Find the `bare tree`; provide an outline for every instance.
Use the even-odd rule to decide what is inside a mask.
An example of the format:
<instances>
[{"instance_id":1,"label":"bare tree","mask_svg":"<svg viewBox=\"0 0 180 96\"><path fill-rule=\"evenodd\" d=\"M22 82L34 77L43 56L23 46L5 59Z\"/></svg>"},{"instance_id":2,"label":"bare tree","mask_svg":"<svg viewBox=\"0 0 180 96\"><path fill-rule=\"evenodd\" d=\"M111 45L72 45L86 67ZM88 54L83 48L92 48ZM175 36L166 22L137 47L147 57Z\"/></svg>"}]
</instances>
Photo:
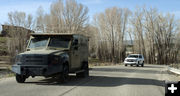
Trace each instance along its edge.
<instances>
[{"instance_id":1,"label":"bare tree","mask_svg":"<svg viewBox=\"0 0 180 96\"><path fill-rule=\"evenodd\" d=\"M144 7L145 8L138 8L134 14L132 20L132 26L134 30L135 31L133 31L136 44L134 44L139 46L135 46L136 48L136 52L141 53L145 56L147 61L145 62L149 63L168 64L173 62L171 61L173 58L172 54L174 51L174 43L175 35L177 34L176 27L176 23L174 20L174 16L169 14L163 15L155 9L151 8L149 10Z\"/></svg>"},{"instance_id":2,"label":"bare tree","mask_svg":"<svg viewBox=\"0 0 180 96\"><path fill-rule=\"evenodd\" d=\"M6 24L16 26L20 26L28 29L32 29L33 25L32 27L33 23L33 18L31 14L26 15L26 13L24 12L20 12L16 11L14 12L9 12L8 15L8 22L6 22Z\"/></svg>"},{"instance_id":3,"label":"bare tree","mask_svg":"<svg viewBox=\"0 0 180 96\"><path fill-rule=\"evenodd\" d=\"M76 33L83 34L90 37L90 47L89 49L91 53L96 54L95 57L97 56L100 60L104 61L113 62L122 62L126 55L126 46L125 41L128 34L130 39L134 45L132 49L134 53L139 53L143 54L147 63L169 64L177 61L180 45L178 42L178 37L180 33L179 22L177 22L172 14L164 14L160 13L157 9L153 8L139 7L133 12L126 8L118 8L116 7L108 8L103 12L95 14L93 20L94 24L92 25L88 24L88 8L82 4L78 3L74 0L57 0L51 4L50 11L48 14L44 13L43 8L39 7L37 10L37 16L35 20L35 25L31 14L27 15L23 12L16 12L18 11L8 13L8 20L7 24L15 26L21 26L28 29L32 29L38 31L52 33ZM25 43L27 39L27 32L21 31L15 33L13 29L10 33L11 40L10 38L8 44L8 48L13 55L17 50L21 51L25 49Z\"/></svg>"},{"instance_id":4,"label":"bare tree","mask_svg":"<svg viewBox=\"0 0 180 96\"><path fill-rule=\"evenodd\" d=\"M45 26L44 22L45 24L44 19L45 21L44 16L44 11L41 5L37 10L37 14L36 23L36 28L35 29L37 32L42 31L40 32L45 32Z\"/></svg>"},{"instance_id":5,"label":"bare tree","mask_svg":"<svg viewBox=\"0 0 180 96\"><path fill-rule=\"evenodd\" d=\"M116 61L120 61L122 62L125 56L125 46L124 44L126 28L127 23L129 14L131 12L127 9L123 9L115 7L111 8L109 8L105 10L105 12L98 14L95 15L94 22L95 22L98 29L98 36L99 40L97 41L99 46L98 49L101 52L98 52L99 54L100 59L102 56L106 58L101 58L104 59L106 61L110 61L114 62Z\"/></svg>"},{"instance_id":6,"label":"bare tree","mask_svg":"<svg viewBox=\"0 0 180 96\"><path fill-rule=\"evenodd\" d=\"M8 36L10 36L6 38L8 38L7 44L10 56L11 56L13 60L14 58L14 56L18 53L24 51L26 47L26 43L28 39L29 35L28 33L28 29L32 29L33 21L32 15L26 15L26 13L25 12L21 12L15 11L16 12L12 12L8 13L8 20L10 20L6 23L9 27L8 28ZM27 28L27 30L24 29Z\"/></svg>"},{"instance_id":7,"label":"bare tree","mask_svg":"<svg viewBox=\"0 0 180 96\"><path fill-rule=\"evenodd\" d=\"M88 21L88 8L81 4L79 4L74 0L66 0L65 3L61 0L57 0L57 1L51 4L50 14L47 14L44 16L40 18L44 18L45 30L46 28L45 32L62 33L79 33L83 34L84 30L85 31ZM42 20L41 22L43 22Z\"/></svg>"}]
</instances>

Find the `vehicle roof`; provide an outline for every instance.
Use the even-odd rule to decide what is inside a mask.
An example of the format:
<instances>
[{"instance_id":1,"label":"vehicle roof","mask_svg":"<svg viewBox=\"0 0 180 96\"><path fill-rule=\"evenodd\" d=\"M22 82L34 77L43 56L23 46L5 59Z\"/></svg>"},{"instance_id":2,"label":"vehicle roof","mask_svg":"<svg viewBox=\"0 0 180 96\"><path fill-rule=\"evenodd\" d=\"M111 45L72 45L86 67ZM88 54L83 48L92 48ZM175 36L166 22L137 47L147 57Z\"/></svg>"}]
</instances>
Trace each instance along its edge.
<instances>
[{"instance_id":1,"label":"vehicle roof","mask_svg":"<svg viewBox=\"0 0 180 96\"><path fill-rule=\"evenodd\" d=\"M141 54L128 54L131 55L143 55Z\"/></svg>"},{"instance_id":2,"label":"vehicle roof","mask_svg":"<svg viewBox=\"0 0 180 96\"><path fill-rule=\"evenodd\" d=\"M54 36L52 37L57 36L65 36L69 38L75 37L73 36L87 38L89 41L89 37L85 36L81 34L69 33L32 33L31 36L36 37L42 37L46 36L49 37Z\"/></svg>"},{"instance_id":3,"label":"vehicle roof","mask_svg":"<svg viewBox=\"0 0 180 96\"><path fill-rule=\"evenodd\" d=\"M33 33L30 35L35 36L52 36L65 35L69 36L76 35L81 35L79 34L67 33Z\"/></svg>"}]
</instances>

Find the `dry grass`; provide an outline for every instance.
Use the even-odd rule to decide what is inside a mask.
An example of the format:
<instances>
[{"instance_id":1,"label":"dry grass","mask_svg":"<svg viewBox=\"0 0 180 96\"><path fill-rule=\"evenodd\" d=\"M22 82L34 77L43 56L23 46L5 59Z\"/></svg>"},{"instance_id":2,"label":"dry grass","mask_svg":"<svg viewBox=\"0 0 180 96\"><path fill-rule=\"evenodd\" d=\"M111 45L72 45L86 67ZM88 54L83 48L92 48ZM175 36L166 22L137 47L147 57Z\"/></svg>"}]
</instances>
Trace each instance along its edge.
<instances>
[{"instance_id":1,"label":"dry grass","mask_svg":"<svg viewBox=\"0 0 180 96\"><path fill-rule=\"evenodd\" d=\"M180 69L180 64L171 64L168 66L175 68Z\"/></svg>"},{"instance_id":2,"label":"dry grass","mask_svg":"<svg viewBox=\"0 0 180 96\"><path fill-rule=\"evenodd\" d=\"M94 58L89 58L89 66L90 68L94 66L108 66L121 65L123 63L117 63L115 64L111 62L103 62L98 59Z\"/></svg>"},{"instance_id":3,"label":"dry grass","mask_svg":"<svg viewBox=\"0 0 180 96\"><path fill-rule=\"evenodd\" d=\"M103 62L101 63L89 63L89 67L91 68L95 66L108 66L121 65L123 63L119 63L115 64L111 62Z\"/></svg>"},{"instance_id":4,"label":"dry grass","mask_svg":"<svg viewBox=\"0 0 180 96\"><path fill-rule=\"evenodd\" d=\"M13 77L14 75L13 71L12 73L10 66L9 68L4 68L2 69L1 67L0 72L0 79L3 78L9 77Z\"/></svg>"}]
</instances>

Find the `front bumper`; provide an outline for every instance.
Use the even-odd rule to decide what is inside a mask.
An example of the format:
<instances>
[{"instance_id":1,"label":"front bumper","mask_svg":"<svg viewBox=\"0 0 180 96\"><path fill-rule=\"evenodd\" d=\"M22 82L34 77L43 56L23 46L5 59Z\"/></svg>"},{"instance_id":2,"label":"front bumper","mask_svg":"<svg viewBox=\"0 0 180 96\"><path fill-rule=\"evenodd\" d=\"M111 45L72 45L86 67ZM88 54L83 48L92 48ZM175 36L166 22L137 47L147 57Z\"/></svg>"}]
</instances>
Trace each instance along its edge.
<instances>
[{"instance_id":1,"label":"front bumper","mask_svg":"<svg viewBox=\"0 0 180 96\"><path fill-rule=\"evenodd\" d=\"M129 62L125 61L124 64L129 65L138 65L138 62Z\"/></svg>"},{"instance_id":2,"label":"front bumper","mask_svg":"<svg viewBox=\"0 0 180 96\"><path fill-rule=\"evenodd\" d=\"M12 71L17 74L21 75L32 76L48 76L56 73L61 72L62 68L59 66L55 66L41 65L18 65L16 64L12 66Z\"/></svg>"}]
</instances>

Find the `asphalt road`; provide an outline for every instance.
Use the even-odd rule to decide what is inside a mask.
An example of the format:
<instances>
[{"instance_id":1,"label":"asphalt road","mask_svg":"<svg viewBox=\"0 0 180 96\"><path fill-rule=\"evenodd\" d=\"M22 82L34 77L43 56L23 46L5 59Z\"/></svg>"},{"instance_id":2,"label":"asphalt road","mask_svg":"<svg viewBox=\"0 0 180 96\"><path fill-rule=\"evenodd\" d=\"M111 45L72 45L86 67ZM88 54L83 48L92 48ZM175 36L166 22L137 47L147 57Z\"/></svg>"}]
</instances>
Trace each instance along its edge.
<instances>
[{"instance_id":1,"label":"asphalt road","mask_svg":"<svg viewBox=\"0 0 180 96\"><path fill-rule=\"evenodd\" d=\"M166 68L165 66L153 65L145 65L145 67L129 67L131 66L126 67L122 65L118 65L116 66L112 66L94 67L90 72L90 77L86 78L78 78L73 75L70 76L70 80L68 83L64 84L60 83L57 79L39 77L35 78L27 78L26 83L20 84L16 83L15 78L13 77L8 78L4 78L0 80L0 96L165 96L165 89L164 87L165 81L173 81L180 80L179 77L173 75L168 73Z\"/></svg>"}]
</instances>

